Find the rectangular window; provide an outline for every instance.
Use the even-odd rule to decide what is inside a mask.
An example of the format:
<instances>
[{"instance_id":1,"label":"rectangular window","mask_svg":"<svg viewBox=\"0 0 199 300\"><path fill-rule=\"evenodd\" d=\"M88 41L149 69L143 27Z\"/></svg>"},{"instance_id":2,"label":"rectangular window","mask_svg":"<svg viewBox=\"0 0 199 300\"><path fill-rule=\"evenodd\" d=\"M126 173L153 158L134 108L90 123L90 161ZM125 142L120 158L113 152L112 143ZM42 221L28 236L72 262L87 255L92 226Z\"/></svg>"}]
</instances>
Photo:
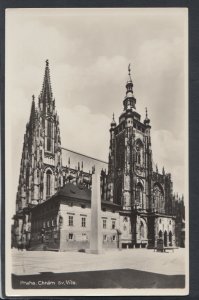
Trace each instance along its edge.
<instances>
[{"instance_id":1,"label":"rectangular window","mask_svg":"<svg viewBox=\"0 0 199 300\"><path fill-rule=\"evenodd\" d=\"M82 217L82 227L86 227L86 218L84 217Z\"/></svg>"},{"instance_id":2,"label":"rectangular window","mask_svg":"<svg viewBox=\"0 0 199 300\"><path fill-rule=\"evenodd\" d=\"M103 241L107 241L107 235L103 235Z\"/></svg>"},{"instance_id":3,"label":"rectangular window","mask_svg":"<svg viewBox=\"0 0 199 300\"><path fill-rule=\"evenodd\" d=\"M114 220L112 220L112 229L115 229L116 225L116 221Z\"/></svg>"},{"instance_id":4,"label":"rectangular window","mask_svg":"<svg viewBox=\"0 0 199 300\"><path fill-rule=\"evenodd\" d=\"M71 233L69 233L69 240L73 240L73 234Z\"/></svg>"},{"instance_id":5,"label":"rectangular window","mask_svg":"<svg viewBox=\"0 0 199 300\"><path fill-rule=\"evenodd\" d=\"M47 227L50 227L50 221L47 221Z\"/></svg>"},{"instance_id":6,"label":"rectangular window","mask_svg":"<svg viewBox=\"0 0 199 300\"><path fill-rule=\"evenodd\" d=\"M69 226L73 226L74 225L73 222L73 216L69 216Z\"/></svg>"},{"instance_id":7,"label":"rectangular window","mask_svg":"<svg viewBox=\"0 0 199 300\"><path fill-rule=\"evenodd\" d=\"M105 218L104 220L103 218L103 229L106 229L106 223L107 223Z\"/></svg>"}]
</instances>

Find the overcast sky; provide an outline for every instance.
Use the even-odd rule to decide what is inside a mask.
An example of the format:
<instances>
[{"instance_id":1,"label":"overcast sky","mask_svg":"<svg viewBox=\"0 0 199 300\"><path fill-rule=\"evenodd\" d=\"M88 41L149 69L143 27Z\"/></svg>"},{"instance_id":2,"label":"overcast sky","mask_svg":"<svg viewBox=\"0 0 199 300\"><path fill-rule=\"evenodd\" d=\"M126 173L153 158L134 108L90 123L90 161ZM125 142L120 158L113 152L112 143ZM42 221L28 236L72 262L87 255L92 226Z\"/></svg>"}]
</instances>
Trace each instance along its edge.
<instances>
[{"instance_id":1,"label":"overcast sky","mask_svg":"<svg viewBox=\"0 0 199 300\"><path fill-rule=\"evenodd\" d=\"M137 100L136 108L144 120L145 112L145 107L148 107L148 113L151 120L153 159L161 171L164 164L166 172L171 172L174 183L174 192L185 193L185 153L187 136L185 117L187 113L187 96L185 92L185 87L187 83L187 55L186 51L187 39L187 9L89 9L8 9L6 15L6 110L7 114L6 125L8 129L6 138L11 144L11 154L12 173L10 177L14 201L16 195L23 139L26 124L30 113L32 94L37 98L41 90L46 59L49 59L53 92L56 102L56 106L60 119L62 146L104 160L108 161L109 135L109 129L113 111L117 120L123 108L122 102L125 95L125 88L128 64L132 63L132 77L134 85L134 94Z\"/></svg>"}]
</instances>

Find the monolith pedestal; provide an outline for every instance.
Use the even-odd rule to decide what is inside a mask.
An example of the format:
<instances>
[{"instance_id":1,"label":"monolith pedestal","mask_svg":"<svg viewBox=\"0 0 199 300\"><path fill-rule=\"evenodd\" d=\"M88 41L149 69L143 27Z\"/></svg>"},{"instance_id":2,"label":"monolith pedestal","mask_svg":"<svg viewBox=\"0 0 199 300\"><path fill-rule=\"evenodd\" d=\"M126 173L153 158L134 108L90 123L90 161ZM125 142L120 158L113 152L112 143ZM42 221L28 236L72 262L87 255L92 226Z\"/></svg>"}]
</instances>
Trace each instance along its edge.
<instances>
[{"instance_id":1,"label":"monolith pedestal","mask_svg":"<svg viewBox=\"0 0 199 300\"><path fill-rule=\"evenodd\" d=\"M92 182L91 203L91 221L90 242L90 248L85 251L88 253L99 254L103 252L102 247L102 235L101 214L101 201L100 180L100 172L96 172L98 171L96 169L93 175L92 173Z\"/></svg>"}]
</instances>

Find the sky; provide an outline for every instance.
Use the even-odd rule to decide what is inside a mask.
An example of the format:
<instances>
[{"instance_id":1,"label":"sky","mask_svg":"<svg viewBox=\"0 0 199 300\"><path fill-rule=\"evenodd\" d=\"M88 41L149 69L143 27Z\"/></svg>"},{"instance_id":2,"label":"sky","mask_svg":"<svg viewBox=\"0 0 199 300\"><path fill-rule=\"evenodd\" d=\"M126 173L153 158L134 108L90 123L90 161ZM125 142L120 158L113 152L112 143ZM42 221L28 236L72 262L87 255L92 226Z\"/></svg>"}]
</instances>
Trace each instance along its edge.
<instances>
[{"instance_id":1,"label":"sky","mask_svg":"<svg viewBox=\"0 0 199 300\"><path fill-rule=\"evenodd\" d=\"M61 138L63 147L107 161L109 145L109 130L113 112L117 123L123 108L123 101L125 94L125 86L128 76L128 64L131 63L134 94L137 100L136 109L141 115L143 120L145 116L145 107L148 107L148 115L151 121L151 129L153 160L157 164L160 172L164 166L166 172L171 172L175 193L184 194L187 177L186 170L188 101L187 94L187 10L183 8L157 9L120 9L8 9L6 13L6 97L5 101L6 111L6 142L9 147L9 152L6 157L13 171L9 173L12 189L12 198L15 203L25 127L30 115L32 97L33 93L37 99L42 87L46 59L49 59L51 75L52 88L60 121Z\"/></svg>"}]
</instances>

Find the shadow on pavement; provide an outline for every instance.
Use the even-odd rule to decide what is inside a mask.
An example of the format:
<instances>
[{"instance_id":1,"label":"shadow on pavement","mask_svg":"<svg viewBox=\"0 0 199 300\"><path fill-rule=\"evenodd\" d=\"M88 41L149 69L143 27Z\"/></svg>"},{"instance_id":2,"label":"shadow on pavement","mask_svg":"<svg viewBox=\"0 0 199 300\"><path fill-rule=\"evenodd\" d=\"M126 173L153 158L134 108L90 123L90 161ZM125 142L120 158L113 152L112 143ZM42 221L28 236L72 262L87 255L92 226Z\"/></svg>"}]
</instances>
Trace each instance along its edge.
<instances>
[{"instance_id":1,"label":"shadow on pavement","mask_svg":"<svg viewBox=\"0 0 199 300\"><path fill-rule=\"evenodd\" d=\"M12 274L12 285L14 289L80 289L111 288L185 288L185 275L164 275L160 274L129 269L120 269L118 270L106 270L81 272L65 273L59 273L43 272L39 274L31 275L18 275Z\"/></svg>"}]
</instances>

